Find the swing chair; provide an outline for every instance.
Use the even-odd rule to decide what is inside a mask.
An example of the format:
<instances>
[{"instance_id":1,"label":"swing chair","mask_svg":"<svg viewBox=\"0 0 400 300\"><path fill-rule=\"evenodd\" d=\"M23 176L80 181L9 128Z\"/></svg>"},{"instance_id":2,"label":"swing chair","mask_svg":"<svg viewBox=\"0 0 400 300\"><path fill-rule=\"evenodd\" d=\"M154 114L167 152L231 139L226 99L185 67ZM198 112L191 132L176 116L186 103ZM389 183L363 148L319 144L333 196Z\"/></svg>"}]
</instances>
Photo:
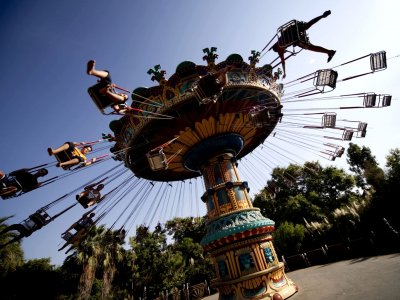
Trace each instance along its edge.
<instances>
[{"instance_id":1,"label":"swing chair","mask_svg":"<svg viewBox=\"0 0 400 300\"><path fill-rule=\"evenodd\" d=\"M370 56L370 61L371 71L374 72L383 70L387 68L386 56L386 52L384 51L379 51L381 52L373 53Z\"/></svg>"},{"instance_id":2,"label":"swing chair","mask_svg":"<svg viewBox=\"0 0 400 300\"><path fill-rule=\"evenodd\" d=\"M40 228L46 225L51 219L47 212L43 211L41 212L43 213L37 212L36 212L28 217Z\"/></svg>"},{"instance_id":3,"label":"swing chair","mask_svg":"<svg viewBox=\"0 0 400 300\"><path fill-rule=\"evenodd\" d=\"M325 112L322 118L322 127L325 128L334 128L336 125L336 113L331 113L327 112L326 114Z\"/></svg>"},{"instance_id":4,"label":"swing chair","mask_svg":"<svg viewBox=\"0 0 400 300\"><path fill-rule=\"evenodd\" d=\"M165 153L164 153L162 148L154 151L150 151L150 152L146 154L146 156L149 162L150 168L154 171L162 170L166 170L168 167L167 159Z\"/></svg>"},{"instance_id":5,"label":"swing chair","mask_svg":"<svg viewBox=\"0 0 400 300\"><path fill-rule=\"evenodd\" d=\"M70 232L69 231L62 234L61 237L67 242L57 251L61 251L62 250L69 245L71 245L71 247L64 253L67 253L74 248L78 247L79 245L82 241L85 235L86 231L86 229L82 229L74 234L73 234Z\"/></svg>"},{"instance_id":6,"label":"swing chair","mask_svg":"<svg viewBox=\"0 0 400 300\"><path fill-rule=\"evenodd\" d=\"M105 84L100 82L88 88L88 92L91 98L97 107L101 112L103 114L108 114L106 113L105 113L104 109L111 106L111 105L115 104L110 98L100 92L100 90L105 88Z\"/></svg>"},{"instance_id":7,"label":"swing chair","mask_svg":"<svg viewBox=\"0 0 400 300\"><path fill-rule=\"evenodd\" d=\"M61 235L62 239L63 239L67 242L71 241L74 235L70 232L68 231L66 232Z\"/></svg>"},{"instance_id":8,"label":"swing chair","mask_svg":"<svg viewBox=\"0 0 400 300\"><path fill-rule=\"evenodd\" d=\"M8 176L8 181L6 186L4 183L4 188L8 189L6 191L2 191L1 196L2 199L5 200L11 198L17 197L23 194L22 187L20 183L18 182L14 176ZM15 187L15 189L12 189L12 187Z\"/></svg>"},{"instance_id":9,"label":"swing chair","mask_svg":"<svg viewBox=\"0 0 400 300\"><path fill-rule=\"evenodd\" d=\"M392 97L393 96L385 94L381 95L378 95L374 93L368 93L364 95L363 99L363 103L364 107L369 108L373 107L377 108L382 107L386 107L391 105L391 101Z\"/></svg>"},{"instance_id":10,"label":"swing chair","mask_svg":"<svg viewBox=\"0 0 400 300\"><path fill-rule=\"evenodd\" d=\"M65 232L61 234L62 240L63 238L66 242L58 251L62 250L69 245L71 245L71 247L65 252L67 253L68 252L73 248L78 246L81 242L90 229L98 221L94 222L91 218L89 214L95 209L93 209L83 215L88 217L87 218L86 220L91 220L91 222L87 221L83 223L79 222L84 221L82 218L76 222L79 227L76 226ZM71 233L70 230L71 230L74 229L76 233ZM76 204L74 204L67 209L71 208Z\"/></svg>"},{"instance_id":11,"label":"swing chair","mask_svg":"<svg viewBox=\"0 0 400 300\"><path fill-rule=\"evenodd\" d=\"M223 83L219 80L217 74L207 74L194 83L192 87L194 93L200 104L206 104L212 101L215 103L220 95L222 94Z\"/></svg>"},{"instance_id":12,"label":"swing chair","mask_svg":"<svg viewBox=\"0 0 400 300\"><path fill-rule=\"evenodd\" d=\"M331 69L321 69L323 70L318 70L315 74L314 80L314 84L315 88L321 92L329 92L324 90L326 89L324 88L330 88L330 91L334 89L335 89L337 80L338 74L337 72Z\"/></svg>"},{"instance_id":13,"label":"swing chair","mask_svg":"<svg viewBox=\"0 0 400 300\"><path fill-rule=\"evenodd\" d=\"M308 125L303 126L303 128L323 129L328 128L336 128L336 118L337 114L333 112L327 112L323 113L313 113L316 114L323 114L322 119L321 125L320 126Z\"/></svg>"},{"instance_id":14,"label":"swing chair","mask_svg":"<svg viewBox=\"0 0 400 300\"><path fill-rule=\"evenodd\" d=\"M359 122L357 133L357 137L360 138L362 138L366 136L367 129L367 125L369 124L363 122Z\"/></svg>"},{"instance_id":15,"label":"swing chair","mask_svg":"<svg viewBox=\"0 0 400 300\"><path fill-rule=\"evenodd\" d=\"M152 150L147 153L146 156L148 160L150 168L154 171L164 170L168 169L168 165L181 151L181 149L169 158L168 159L163 151L163 148L167 146L177 139L179 137L177 137Z\"/></svg>"},{"instance_id":16,"label":"swing chair","mask_svg":"<svg viewBox=\"0 0 400 300\"><path fill-rule=\"evenodd\" d=\"M342 140L347 141L351 141L352 137L353 137L354 131L349 129L344 129L342 136Z\"/></svg>"},{"instance_id":17,"label":"swing chair","mask_svg":"<svg viewBox=\"0 0 400 300\"><path fill-rule=\"evenodd\" d=\"M287 48L288 47L293 46L293 50L292 53L296 53L294 49L295 45L300 42L305 44L309 44L309 39L307 35L306 31L304 27L304 23L296 20L291 20L277 29L278 45L283 48Z\"/></svg>"},{"instance_id":18,"label":"swing chair","mask_svg":"<svg viewBox=\"0 0 400 300\"><path fill-rule=\"evenodd\" d=\"M1 197L4 200L12 198L17 197L34 189L36 189L43 185L48 184L53 180L57 178L58 177L53 177L46 180L40 182L35 188L31 189L27 189L17 180L17 176L12 175L8 174L7 177L6 181L0 183ZM36 166L28 169L24 169L24 172L25 171L32 174L32 172L37 171L41 168L47 166L47 164L43 164L43 165ZM11 174L13 173L12 171Z\"/></svg>"},{"instance_id":19,"label":"swing chair","mask_svg":"<svg viewBox=\"0 0 400 300\"><path fill-rule=\"evenodd\" d=\"M332 150L328 149L320 152L327 154L330 160L333 161L337 158L339 157L339 158L344 154L345 148L341 146L329 143L323 145L330 147L335 149Z\"/></svg>"},{"instance_id":20,"label":"swing chair","mask_svg":"<svg viewBox=\"0 0 400 300\"><path fill-rule=\"evenodd\" d=\"M392 97L391 95L383 95L382 102L382 107L386 107L391 105L391 101Z\"/></svg>"},{"instance_id":21,"label":"swing chair","mask_svg":"<svg viewBox=\"0 0 400 300\"><path fill-rule=\"evenodd\" d=\"M267 107L259 106L254 106L249 112L249 117L250 121L255 128L260 128L265 126L269 124L271 119L271 116L268 108Z\"/></svg>"},{"instance_id":22,"label":"swing chair","mask_svg":"<svg viewBox=\"0 0 400 300\"><path fill-rule=\"evenodd\" d=\"M115 111L105 112L105 109L112 106L117 105L119 104L111 100L109 96L100 91L104 89L108 86L102 82L98 82L98 83L88 88L88 92L91 98L101 113L105 115L116 114L116 112ZM113 87L112 92L116 94L120 94L115 91L115 87ZM124 107L127 105L125 104L121 104L119 105ZM118 87L120 89L125 91L127 90L122 89Z\"/></svg>"},{"instance_id":23,"label":"swing chair","mask_svg":"<svg viewBox=\"0 0 400 300\"><path fill-rule=\"evenodd\" d=\"M101 142L105 140L102 140L104 139L88 142L76 143L74 144L73 148L62 151L61 152L52 154L56 159L59 164L70 161L71 160L78 157L82 158L86 158L86 157L76 145L78 145L82 148L89 147L93 149L93 145ZM63 170L71 170L72 167L76 167L73 170L80 168L85 166L86 161L82 162L79 162L73 165L62 166ZM95 158L91 159L91 164L95 163L108 156L108 154Z\"/></svg>"},{"instance_id":24,"label":"swing chair","mask_svg":"<svg viewBox=\"0 0 400 300\"><path fill-rule=\"evenodd\" d=\"M298 98L305 97L321 93L329 92L335 89L338 76L337 72L331 69L322 69L315 72L299 78L299 81L301 78L301 82L305 82L313 79L313 88L310 88L303 92L296 95Z\"/></svg>"},{"instance_id":25,"label":"swing chair","mask_svg":"<svg viewBox=\"0 0 400 300\"><path fill-rule=\"evenodd\" d=\"M364 107L371 108L369 107L374 107L376 104L376 96L378 96L374 93L368 93L364 95L364 102L363 100Z\"/></svg>"},{"instance_id":26,"label":"swing chair","mask_svg":"<svg viewBox=\"0 0 400 300\"><path fill-rule=\"evenodd\" d=\"M168 169L168 166L171 161L183 150L181 149L179 150L174 154L168 158L166 156L162 148L161 149L153 150L146 154L146 156L149 162L150 168L154 171L164 170Z\"/></svg>"},{"instance_id":27,"label":"swing chair","mask_svg":"<svg viewBox=\"0 0 400 300\"><path fill-rule=\"evenodd\" d=\"M76 154L74 154L70 151L72 150L67 150L54 154L54 156L59 164L69 161L75 158ZM76 163L78 164L72 165L62 166L62 169L65 170L71 170L71 168L76 167L73 169L80 168L82 164L81 162ZM82 153L81 155L83 155Z\"/></svg>"}]
</instances>

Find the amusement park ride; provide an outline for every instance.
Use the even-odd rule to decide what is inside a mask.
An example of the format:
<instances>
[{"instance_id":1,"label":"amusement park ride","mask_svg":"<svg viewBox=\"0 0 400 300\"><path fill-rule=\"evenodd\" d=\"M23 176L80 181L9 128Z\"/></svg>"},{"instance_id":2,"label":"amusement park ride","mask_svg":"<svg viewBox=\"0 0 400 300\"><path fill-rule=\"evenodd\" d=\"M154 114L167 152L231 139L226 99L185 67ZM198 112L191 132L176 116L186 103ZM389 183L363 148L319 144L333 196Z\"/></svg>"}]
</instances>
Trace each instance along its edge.
<instances>
[{"instance_id":1,"label":"amusement park ride","mask_svg":"<svg viewBox=\"0 0 400 300\"><path fill-rule=\"evenodd\" d=\"M295 131L284 131L279 128L292 128L321 133L318 141L323 148L314 150L331 161L344 154L344 147L334 141L349 141L355 137L364 137L367 129L366 122L338 119L337 110L386 107L391 105L391 96L386 94L360 93L328 97L312 98L308 97L327 93L335 89L338 83L386 69L386 55L384 51L367 55L342 64L331 69L322 69L285 84L280 83L280 70L273 71L280 63L258 66L263 52L252 51L247 63L240 54L231 54L224 60L217 63L216 47L203 49L205 65L198 65L190 61L184 61L177 66L174 74L167 79L165 71L158 65L148 71L156 85L152 87L138 87L131 92L132 104L124 113L108 110L114 103L100 92L97 84L89 88L89 95L104 115L121 116L109 124L113 134L102 138L114 143L108 156L121 163L133 173L135 178L153 183L162 182L184 181L203 176L205 190L201 198L207 208L207 232L202 241L203 248L212 256L217 276L211 284L218 289L220 299L285 299L297 292L297 286L285 275L283 263L279 261L273 245L272 237L274 222L261 214L259 209L253 207L249 192L249 184L239 177L238 161L262 145L268 145L270 138L279 137L289 139L295 143L304 143ZM289 105L309 100L331 100L339 98L355 99L356 105L329 108L328 112L311 105L312 110L304 113L298 108L291 110ZM370 61L368 72L340 79L336 68L368 57ZM306 33L298 30L289 34L281 27L276 35L284 44L284 48L295 47L297 40L306 37ZM102 181L105 186L121 171L110 170ZM284 91L300 84L308 85L311 81L313 85L288 94ZM112 190L101 198L103 204L117 192ZM63 196L50 204L50 206L67 197ZM100 162L108 157L104 155L94 162ZM95 182L105 175L101 175L91 181ZM297 26L297 21L292 21L291 26ZM113 85L114 89L128 91ZM102 218L101 213L96 223ZM310 136L310 143L314 142Z\"/></svg>"}]
</instances>

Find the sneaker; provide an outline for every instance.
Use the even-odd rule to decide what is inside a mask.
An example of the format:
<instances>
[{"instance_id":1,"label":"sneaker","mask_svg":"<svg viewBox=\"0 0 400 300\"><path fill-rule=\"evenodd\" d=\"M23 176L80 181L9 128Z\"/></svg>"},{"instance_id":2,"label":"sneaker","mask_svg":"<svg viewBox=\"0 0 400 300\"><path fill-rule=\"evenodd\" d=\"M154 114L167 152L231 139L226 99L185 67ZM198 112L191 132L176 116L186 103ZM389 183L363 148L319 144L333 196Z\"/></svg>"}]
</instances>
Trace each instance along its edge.
<instances>
[{"instance_id":1,"label":"sneaker","mask_svg":"<svg viewBox=\"0 0 400 300\"><path fill-rule=\"evenodd\" d=\"M336 51L332 50L331 51L330 50L328 54L328 58L327 62L329 63L333 57L335 55Z\"/></svg>"},{"instance_id":2,"label":"sneaker","mask_svg":"<svg viewBox=\"0 0 400 300\"><path fill-rule=\"evenodd\" d=\"M48 147L50 148L47 148L47 151L50 157L51 156L53 155L53 151L52 148Z\"/></svg>"}]
</instances>

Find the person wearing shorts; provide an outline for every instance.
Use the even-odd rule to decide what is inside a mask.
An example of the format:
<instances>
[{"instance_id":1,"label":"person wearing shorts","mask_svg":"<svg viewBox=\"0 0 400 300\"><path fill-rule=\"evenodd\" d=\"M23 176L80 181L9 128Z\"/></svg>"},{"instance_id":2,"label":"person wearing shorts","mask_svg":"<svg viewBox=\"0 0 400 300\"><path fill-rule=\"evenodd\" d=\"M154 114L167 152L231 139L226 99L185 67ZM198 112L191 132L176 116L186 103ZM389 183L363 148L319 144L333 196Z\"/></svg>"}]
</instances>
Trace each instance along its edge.
<instances>
[{"instance_id":1,"label":"person wearing shorts","mask_svg":"<svg viewBox=\"0 0 400 300\"><path fill-rule=\"evenodd\" d=\"M70 159L59 163L57 163L57 167L71 167L79 164L88 165L95 161L94 159L88 161L85 155L86 154L92 151L92 148L84 143L70 142L65 142L63 145L55 149L49 148L47 149L50 156L55 155L62 152L66 152ZM82 146L80 149L76 146Z\"/></svg>"},{"instance_id":2,"label":"person wearing shorts","mask_svg":"<svg viewBox=\"0 0 400 300\"><path fill-rule=\"evenodd\" d=\"M300 37L298 41L294 41L293 45L311 51L324 53L328 55L328 59L327 62L330 62L334 55L335 55L336 51L327 49L323 47L311 44L308 40L308 38L306 35L306 31L312 26L323 18L325 18L331 14L331 10L327 10L321 15L313 19L308 22L297 22L298 29L294 27L297 25L293 25L285 29L285 30L289 35L296 36L295 32L299 32ZM278 53L279 57L281 61L283 72L283 79L286 75L285 61L284 54L288 45L282 45L282 41L278 40L270 49Z\"/></svg>"},{"instance_id":3,"label":"person wearing shorts","mask_svg":"<svg viewBox=\"0 0 400 300\"><path fill-rule=\"evenodd\" d=\"M115 104L111 106L117 112L121 112L121 110L127 110L128 108L125 104L126 100L128 99L128 95L121 93L115 92L115 86L112 82L111 76L109 70L98 70L95 68L96 62L95 60L90 60L87 64L87 74L99 78L99 82L101 85L99 92L103 95L107 96Z\"/></svg>"}]
</instances>

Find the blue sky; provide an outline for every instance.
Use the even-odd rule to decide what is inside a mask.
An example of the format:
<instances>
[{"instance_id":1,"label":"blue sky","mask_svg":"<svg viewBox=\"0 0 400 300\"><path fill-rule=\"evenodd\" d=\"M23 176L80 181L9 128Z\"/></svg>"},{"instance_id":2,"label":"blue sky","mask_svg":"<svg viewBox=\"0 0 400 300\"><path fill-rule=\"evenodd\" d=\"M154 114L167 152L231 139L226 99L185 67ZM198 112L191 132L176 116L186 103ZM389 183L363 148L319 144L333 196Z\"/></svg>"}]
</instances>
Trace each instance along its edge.
<instances>
[{"instance_id":1,"label":"blue sky","mask_svg":"<svg viewBox=\"0 0 400 300\"><path fill-rule=\"evenodd\" d=\"M0 168L6 172L53 161L47 154L46 147L55 147L66 141L83 141L100 139L102 132L109 132L108 123L115 118L101 115L87 94L87 88L95 83L95 79L85 74L86 62L90 59L96 59L98 67L110 70L115 83L130 90L140 86L153 86L146 70L159 63L167 72L167 78L172 75L180 62L187 60L202 64L202 48L214 46L218 48L219 61L224 60L229 54L238 53L246 60L252 50L261 50L274 35L279 26L293 19L306 21L330 9L333 14L308 30L311 42L338 51L331 63L326 64L326 55L304 51L287 61L287 82L319 69L329 68L366 54L386 50L388 59L388 70L338 84L337 93L371 92L392 94L394 99L399 99L400 92L398 82L400 44L397 38L399 4L395 1L296 1L284 0L273 4L269 1L182 0L136 1L75 0L67 1L22 1L0 1L0 69L1 102L0 115L3 127L0 155ZM0 202L1 216L16 215L9 221L18 223L36 210L86 182L115 165L112 160L17 198ZM381 164L389 150L400 145L398 101L393 101L392 107L385 109L359 110L345 112L345 119L364 120L369 124L367 137L353 142L371 147ZM22 242L26 258L52 257L53 263L60 264L66 256L56 251L61 241L60 234L85 211L81 206L75 208ZM200 199L191 199L181 208L173 206L162 217L172 217L176 211L181 214L201 214L205 212ZM337 69L341 78L368 70L369 64L368 59L362 64L351 64ZM124 208L116 208L104 221L111 225ZM276 57L271 51L262 57L261 64L269 63ZM317 158L310 153L302 153L300 161ZM50 175L66 174L55 168L50 168ZM203 193L201 181L196 180L198 194ZM253 183L253 192L262 187L262 183ZM345 167L345 157L334 163ZM74 204L74 197L70 197L63 205ZM249 156L250 164L257 163L256 158ZM241 178L252 183L251 179L245 178L246 167ZM266 169L264 175L266 183L270 170ZM289 150L297 151L295 147L289 145ZM151 203L147 209L151 211Z\"/></svg>"}]
</instances>

